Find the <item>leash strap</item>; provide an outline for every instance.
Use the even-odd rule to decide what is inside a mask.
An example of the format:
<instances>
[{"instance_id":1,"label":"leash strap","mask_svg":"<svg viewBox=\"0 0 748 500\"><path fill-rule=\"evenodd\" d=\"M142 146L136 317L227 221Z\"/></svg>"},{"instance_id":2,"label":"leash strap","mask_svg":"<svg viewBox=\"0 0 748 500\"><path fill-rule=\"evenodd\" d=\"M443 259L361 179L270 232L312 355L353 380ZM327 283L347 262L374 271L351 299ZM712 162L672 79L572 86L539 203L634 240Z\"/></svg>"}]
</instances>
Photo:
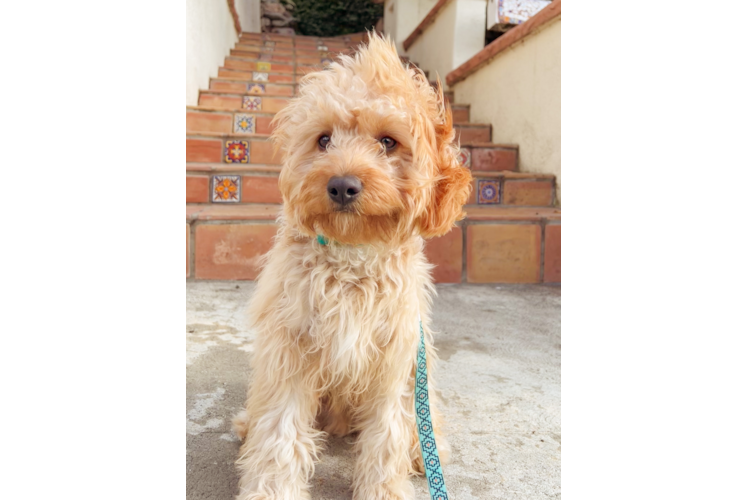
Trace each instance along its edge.
<instances>
[{"instance_id":1,"label":"leash strap","mask_svg":"<svg viewBox=\"0 0 748 500\"><path fill-rule=\"evenodd\" d=\"M447 493L434 435L429 405L427 367L424 333L419 313L420 341L417 358L415 393L416 422L418 427L418 432L426 476L432 500L448 500Z\"/></svg>"}]
</instances>

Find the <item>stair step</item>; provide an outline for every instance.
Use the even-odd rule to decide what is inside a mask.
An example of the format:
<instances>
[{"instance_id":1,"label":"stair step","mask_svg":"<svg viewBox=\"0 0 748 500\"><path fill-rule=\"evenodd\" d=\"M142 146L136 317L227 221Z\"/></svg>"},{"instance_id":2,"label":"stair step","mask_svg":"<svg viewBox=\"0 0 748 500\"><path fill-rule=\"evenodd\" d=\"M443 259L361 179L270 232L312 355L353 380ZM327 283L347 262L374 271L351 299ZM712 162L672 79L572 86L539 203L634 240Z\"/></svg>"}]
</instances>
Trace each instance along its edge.
<instances>
[{"instance_id":1,"label":"stair step","mask_svg":"<svg viewBox=\"0 0 748 500\"><path fill-rule=\"evenodd\" d=\"M187 203L208 203L212 201L213 191L211 181L213 175L220 179L230 174L232 183L237 185L235 203L283 203L276 184L281 167L248 165L225 164L218 168L211 164L207 168L198 163L189 165L187 176ZM553 175L510 172L487 172L474 174L473 189L466 206L471 207L490 206L554 207L555 179ZM259 192L264 189L268 191L264 194Z\"/></svg>"},{"instance_id":2,"label":"stair step","mask_svg":"<svg viewBox=\"0 0 748 500\"><path fill-rule=\"evenodd\" d=\"M233 93L220 91L204 90L199 93L198 103L200 107L212 108L235 111L240 111L244 109L275 113L280 110L288 104L288 98L282 97L267 97L264 95L256 95L248 93ZM245 101L253 106L259 106L259 109L250 109L248 103L245 108Z\"/></svg>"},{"instance_id":3,"label":"stair step","mask_svg":"<svg viewBox=\"0 0 748 500\"><path fill-rule=\"evenodd\" d=\"M186 162L191 163L212 163L280 165L280 152L277 158L274 154L272 143L264 137L250 136L244 136L236 138L227 136L221 136L214 138L191 134L186 137ZM225 161L226 156L237 161Z\"/></svg>"},{"instance_id":4,"label":"stair step","mask_svg":"<svg viewBox=\"0 0 748 500\"><path fill-rule=\"evenodd\" d=\"M475 142L471 144L461 144L460 153L460 160L462 165L472 169L474 176L476 172L500 171L514 171L518 170L518 163L519 149L517 145L504 145L500 144Z\"/></svg>"},{"instance_id":5,"label":"stair step","mask_svg":"<svg viewBox=\"0 0 748 500\"><path fill-rule=\"evenodd\" d=\"M547 283L560 282L560 209L527 208L467 207L467 219L458 223L447 235L426 241L426 256L436 266L433 272L436 282L501 283ZM256 279L261 258L271 247L276 228L274 221L280 210L278 205L257 204L251 205L214 205L187 205L188 259L188 278L241 280Z\"/></svg>"},{"instance_id":6,"label":"stair step","mask_svg":"<svg viewBox=\"0 0 748 500\"><path fill-rule=\"evenodd\" d=\"M245 71L220 67L218 71L218 78L225 78L242 79L248 81L252 81L256 83L296 83L296 77L292 74L271 73L267 73L267 80L254 80L255 76L252 71Z\"/></svg>"},{"instance_id":7,"label":"stair step","mask_svg":"<svg viewBox=\"0 0 748 500\"><path fill-rule=\"evenodd\" d=\"M453 123L457 124L458 123L463 124L469 123L470 109L470 105L456 104L450 104L452 112Z\"/></svg>"},{"instance_id":8,"label":"stair step","mask_svg":"<svg viewBox=\"0 0 748 500\"><path fill-rule=\"evenodd\" d=\"M461 123L459 124L454 124L455 134L456 141L461 144L470 145L476 143L491 143L492 128L491 124L465 123Z\"/></svg>"},{"instance_id":9,"label":"stair step","mask_svg":"<svg viewBox=\"0 0 748 500\"><path fill-rule=\"evenodd\" d=\"M252 95L265 96L279 96L284 97L293 95L295 90L295 83L268 83L262 82L255 84L244 79L232 78L212 78L210 81L210 86L209 90L231 92L243 94L248 93ZM255 87L259 93L253 93L249 87Z\"/></svg>"},{"instance_id":10,"label":"stair step","mask_svg":"<svg viewBox=\"0 0 748 500\"><path fill-rule=\"evenodd\" d=\"M252 163L250 164L224 163L186 163L186 171L189 173L233 173L242 175L246 174L263 173L268 173L279 174L281 170L281 166L277 165L269 165Z\"/></svg>"},{"instance_id":11,"label":"stair step","mask_svg":"<svg viewBox=\"0 0 748 500\"><path fill-rule=\"evenodd\" d=\"M270 124L275 113L242 111L234 113L230 112L216 112L212 110L199 109L192 111L188 110L186 114L186 130L188 134L213 134L224 135L228 134L265 135L271 134L273 129Z\"/></svg>"},{"instance_id":12,"label":"stair step","mask_svg":"<svg viewBox=\"0 0 748 500\"><path fill-rule=\"evenodd\" d=\"M228 204L282 204L282 199L278 186L278 174L257 172L243 175L225 174L211 176L190 174L186 175L186 202L206 204L210 203L223 205Z\"/></svg>"}]
</instances>

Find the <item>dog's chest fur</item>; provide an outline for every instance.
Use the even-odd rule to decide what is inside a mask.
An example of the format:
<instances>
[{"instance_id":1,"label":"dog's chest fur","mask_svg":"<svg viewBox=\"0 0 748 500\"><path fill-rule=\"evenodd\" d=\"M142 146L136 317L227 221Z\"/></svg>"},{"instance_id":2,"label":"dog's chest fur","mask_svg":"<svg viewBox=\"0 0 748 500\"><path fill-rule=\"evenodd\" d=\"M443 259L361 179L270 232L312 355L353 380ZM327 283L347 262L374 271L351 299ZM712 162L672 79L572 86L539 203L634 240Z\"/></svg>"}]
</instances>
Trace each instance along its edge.
<instances>
[{"instance_id":1,"label":"dog's chest fur","mask_svg":"<svg viewBox=\"0 0 748 500\"><path fill-rule=\"evenodd\" d=\"M335 378L354 379L369 379L362 375L384 361L388 364L398 358L413 358L418 337L418 318L423 294L427 293L429 267L421 251L422 241L415 240L395 250L386 250L373 246L348 246L333 244L322 247L315 245L304 249L302 259L305 276L299 282L301 293L307 296L309 308L303 325L299 330L302 342L319 356L320 369Z\"/></svg>"}]
</instances>

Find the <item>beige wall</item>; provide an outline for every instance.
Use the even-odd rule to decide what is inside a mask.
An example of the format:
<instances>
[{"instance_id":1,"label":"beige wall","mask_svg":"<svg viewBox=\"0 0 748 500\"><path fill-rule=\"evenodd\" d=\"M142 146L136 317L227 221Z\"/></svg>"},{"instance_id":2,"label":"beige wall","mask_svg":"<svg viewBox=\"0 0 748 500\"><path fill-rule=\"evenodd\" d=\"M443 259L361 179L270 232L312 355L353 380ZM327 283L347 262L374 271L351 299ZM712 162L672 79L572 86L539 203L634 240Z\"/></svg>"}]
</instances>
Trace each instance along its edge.
<instances>
[{"instance_id":1,"label":"beige wall","mask_svg":"<svg viewBox=\"0 0 748 500\"><path fill-rule=\"evenodd\" d=\"M486 0L449 0L434 20L416 40L414 44L405 53L424 70L429 72L430 79L435 80L437 76L444 82L445 75L466 61L484 47L485 29Z\"/></svg>"},{"instance_id":2,"label":"beige wall","mask_svg":"<svg viewBox=\"0 0 748 500\"><path fill-rule=\"evenodd\" d=\"M443 84L445 75L453 69L452 64L454 51L455 29L455 23L457 11L457 0L450 0L442 9L436 18L406 51L407 56L422 69L429 72L429 79L434 80L439 76Z\"/></svg>"},{"instance_id":3,"label":"beige wall","mask_svg":"<svg viewBox=\"0 0 748 500\"><path fill-rule=\"evenodd\" d=\"M471 122L492 123L493 129L493 143L519 143L520 171L526 172L555 174L557 181L557 200L561 200L561 22L560 17L503 52L477 71L452 87L455 92L455 102L470 105Z\"/></svg>"},{"instance_id":4,"label":"beige wall","mask_svg":"<svg viewBox=\"0 0 748 500\"><path fill-rule=\"evenodd\" d=\"M439 0L385 0L384 11L384 33L389 35L395 42L399 53L405 53L402 43L413 31L438 1Z\"/></svg>"},{"instance_id":5,"label":"beige wall","mask_svg":"<svg viewBox=\"0 0 748 500\"><path fill-rule=\"evenodd\" d=\"M242 30L242 32L257 33L261 33L261 17L260 0L235 0L235 5L239 18Z\"/></svg>"},{"instance_id":6,"label":"beige wall","mask_svg":"<svg viewBox=\"0 0 748 500\"><path fill-rule=\"evenodd\" d=\"M719 197L748 199L748 73L748 65L743 62L748 41L748 19L573 19L561 17L507 50L454 87L456 102L471 104L471 120L493 124L493 142L517 143L520 147L520 171L546 172L558 175L560 201L611 201L626 198L649 202L709 201Z\"/></svg>"}]
</instances>

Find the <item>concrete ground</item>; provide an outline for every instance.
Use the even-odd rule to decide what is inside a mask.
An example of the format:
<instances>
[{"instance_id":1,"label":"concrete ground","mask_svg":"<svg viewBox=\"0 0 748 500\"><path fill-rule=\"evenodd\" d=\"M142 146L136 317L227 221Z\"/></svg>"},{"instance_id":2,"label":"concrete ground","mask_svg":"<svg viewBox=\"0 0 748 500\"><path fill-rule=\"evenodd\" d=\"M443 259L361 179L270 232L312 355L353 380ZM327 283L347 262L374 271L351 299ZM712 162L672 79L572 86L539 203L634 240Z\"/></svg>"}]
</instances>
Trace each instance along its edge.
<instances>
[{"instance_id":1,"label":"concrete ground","mask_svg":"<svg viewBox=\"0 0 748 500\"><path fill-rule=\"evenodd\" d=\"M561 436L560 415L560 288L539 286L440 285L434 311L435 342L441 360L437 377L442 397L447 431L453 450L452 463L444 467L445 481L452 500L493 499L535 499L560 497ZM249 282L187 282L187 499L230 500L238 490L238 477L234 467L240 443L230 432L230 418L243 407L253 337L244 324L244 310L255 284ZM312 498L330 500L349 499L354 458L349 438L330 440L312 481ZM425 478L413 478L418 500L429 499Z\"/></svg>"}]
</instances>

